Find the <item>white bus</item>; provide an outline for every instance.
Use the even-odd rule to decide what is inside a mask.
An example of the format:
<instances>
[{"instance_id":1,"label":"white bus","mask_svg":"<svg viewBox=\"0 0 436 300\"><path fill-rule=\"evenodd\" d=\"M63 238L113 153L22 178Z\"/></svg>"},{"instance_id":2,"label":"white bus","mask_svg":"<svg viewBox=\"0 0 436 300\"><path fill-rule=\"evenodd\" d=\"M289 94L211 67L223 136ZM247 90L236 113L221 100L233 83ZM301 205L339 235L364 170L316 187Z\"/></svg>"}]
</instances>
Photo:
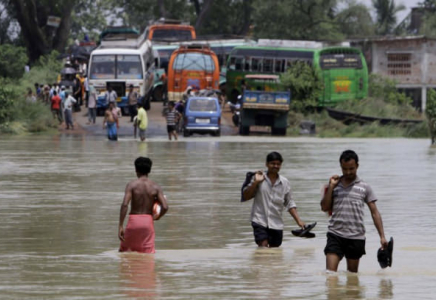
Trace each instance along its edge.
<instances>
[{"instance_id":1,"label":"white bus","mask_svg":"<svg viewBox=\"0 0 436 300\"><path fill-rule=\"evenodd\" d=\"M102 41L100 46L91 53L88 69L89 86L94 86L98 94L97 107L98 114L101 115L107 105L105 95L108 87L111 86L116 92L118 96L117 104L121 109L124 114L128 114L128 104L127 99L129 86L133 85L135 90L146 100L153 85L153 80L154 58L151 43L142 36L136 37L131 34L127 35L118 34L111 36L106 36Z\"/></svg>"}]
</instances>

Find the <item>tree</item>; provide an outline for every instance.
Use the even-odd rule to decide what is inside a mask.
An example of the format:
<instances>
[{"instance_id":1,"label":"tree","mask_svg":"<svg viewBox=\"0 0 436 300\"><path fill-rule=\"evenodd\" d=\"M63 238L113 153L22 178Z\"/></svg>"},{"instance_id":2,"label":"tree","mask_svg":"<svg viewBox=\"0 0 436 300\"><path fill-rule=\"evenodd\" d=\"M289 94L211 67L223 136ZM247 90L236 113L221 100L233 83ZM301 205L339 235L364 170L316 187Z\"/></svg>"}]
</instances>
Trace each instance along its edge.
<instances>
[{"instance_id":1,"label":"tree","mask_svg":"<svg viewBox=\"0 0 436 300\"><path fill-rule=\"evenodd\" d=\"M304 62L295 62L281 77L281 81L286 88L290 89L292 97L291 105L293 110L304 113L309 111L318 105L318 100L321 95L323 87L323 83L319 75L313 67Z\"/></svg>"},{"instance_id":2,"label":"tree","mask_svg":"<svg viewBox=\"0 0 436 300\"><path fill-rule=\"evenodd\" d=\"M252 0L220 0L212 3L208 13L208 17L202 22L200 26L196 28L197 34L213 34L236 35L246 35L250 28L251 22Z\"/></svg>"},{"instance_id":3,"label":"tree","mask_svg":"<svg viewBox=\"0 0 436 300\"><path fill-rule=\"evenodd\" d=\"M338 24L335 20L335 13L337 9L337 0L274 0L268 1L258 0L254 0L253 7L253 19L255 36L261 38L284 39L324 40L342 40L344 37Z\"/></svg>"},{"instance_id":4,"label":"tree","mask_svg":"<svg viewBox=\"0 0 436 300\"><path fill-rule=\"evenodd\" d=\"M63 0L59 1L53 0L10 0L11 9L7 12L17 20L21 28L21 33L29 55L29 58L32 62L37 60L41 55L48 54L53 48L62 53L67 44L71 23L71 13L78 0ZM47 25L48 16L59 16L61 20L58 28Z\"/></svg>"},{"instance_id":5,"label":"tree","mask_svg":"<svg viewBox=\"0 0 436 300\"><path fill-rule=\"evenodd\" d=\"M365 37L373 35L375 32L375 26L370 13L368 9L365 5L357 3L356 0L350 0L346 2L347 6L336 14L335 18L339 25L340 25L341 31L346 37Z\"/></svg>"},{"instance_id":6,"label":"tree","mask_svg":"<svg viewBox=\"0 0 436 300\"><path fill-rule=\"evenodd\" d=\"M19 79L24 73L24 68L28 60L27 54L26 53L26 49L22 47L17 47L9 44L0 45L0 77Z\"/></svg>"},{"instance_id":7,"label":"tree","mask_svg":"<svg viewBox=\"0 0 436 300\"><path fill-rule=\"evenodd\" d=\"M405 5L396 5L394 0L372 0L373 5L376 11L377 19L377 28L376 33L383 35L390 34L396 26L397 20L396 14L401 11L405 9Z\"/></svg>"}]
</instances>

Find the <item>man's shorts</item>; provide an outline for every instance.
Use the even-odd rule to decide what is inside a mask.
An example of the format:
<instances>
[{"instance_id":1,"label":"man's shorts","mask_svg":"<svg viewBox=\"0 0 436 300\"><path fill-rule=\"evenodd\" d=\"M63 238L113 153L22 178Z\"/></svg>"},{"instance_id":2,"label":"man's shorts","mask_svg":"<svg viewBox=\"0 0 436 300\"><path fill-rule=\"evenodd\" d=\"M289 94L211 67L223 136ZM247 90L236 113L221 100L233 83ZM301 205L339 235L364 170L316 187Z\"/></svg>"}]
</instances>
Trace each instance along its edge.
<instances>
[{"instance_id":1,"label":"man's shorts","mask_svg":"<svg viewBox=\"0 0 436 300\"><path fill-rule=\"evenodd\" d=\"M282 244L283 234L283 230L279 230L271 229L264 227L254 222L252 222L253 231L254 235L255 241L258 245L264 240L268 240L269 247L278 247Z\"/></svg>"},{"instance_id":2,"label":"man's shorts","mask_svg":"<svg viewBox=\"0 0 436 300\"><path fill-rule=\"evenodd\" d=\"M139 127L139 136L141 139L145 139L146 137L146 130L144 129L140 129Z\"/></svg>"},{"instance_id":3,"label":"man's shorts","mask_svg":"<svg viewBox=\"0 0 436 300\"><path fill-rule=\"evenodd\" d=\"M167 132L170 133L175 131L176 129L175 130L175 125L167 125Z\"/></svg>"},{"instance_id":4,"label":"man's shorts","mask_svg":"<svg viewBox=\"0 0 436 300\"><path fill-rule=\"evenodd\" d=\"M366 254L365 249L365 240L349 239L338 236L332 233L328 232L327 235L327 244L323 252L327 255L329 253L333 253L339 256L341 261L344 256L348 259L352 259L356 260L361 258L362 256Z\"/></svg>"}]
</instances>

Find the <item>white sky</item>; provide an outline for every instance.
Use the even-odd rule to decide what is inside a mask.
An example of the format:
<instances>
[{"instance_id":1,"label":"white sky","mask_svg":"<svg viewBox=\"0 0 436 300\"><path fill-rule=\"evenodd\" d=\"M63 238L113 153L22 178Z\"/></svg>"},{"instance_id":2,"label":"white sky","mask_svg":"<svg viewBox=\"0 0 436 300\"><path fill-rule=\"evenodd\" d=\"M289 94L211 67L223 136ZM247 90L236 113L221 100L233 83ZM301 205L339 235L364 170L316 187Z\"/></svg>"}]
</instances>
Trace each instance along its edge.
<instances>
[{"instance_id":1,"label":"white sky","mask_svg":"<svg viewBox=\"0 0 436 300\"><path fill-rule=\"evenodd\" d=\"M398 6L398 4L403 4L406 8L406 10L399 12L397 16L397 21L400 22L409 14L412 7L417 7L419 2L423 2L423 0L395 0L395 2ZM357 0L358 3L362 3L369 7L372 13L374 14L374 12L371 0Z\"/></svg>"}]
</instances>

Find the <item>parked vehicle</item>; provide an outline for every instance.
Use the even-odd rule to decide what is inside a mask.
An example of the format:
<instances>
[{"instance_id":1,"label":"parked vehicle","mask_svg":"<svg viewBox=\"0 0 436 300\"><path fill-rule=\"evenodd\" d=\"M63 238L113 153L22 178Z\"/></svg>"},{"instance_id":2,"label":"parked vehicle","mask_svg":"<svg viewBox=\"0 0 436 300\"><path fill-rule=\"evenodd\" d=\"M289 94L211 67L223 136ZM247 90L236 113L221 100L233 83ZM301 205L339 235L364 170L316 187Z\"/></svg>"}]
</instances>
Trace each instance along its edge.
<instances>
[{"instance_id":1,"label":"parked vehicle","mask_svg":"<svg viewBox=\"0 0 436 300\"><path fill-rule=\"evenodd\" d=\"M107 105L105 97L106 91L110 85L117 94L117 106L121 109L124 114L128 114L128 86L133 85L135 91L139 94L141 99L147 99L153 86L154 55L150 41L144 39L144 37L132 32L127 28L114 32L116 28L112 28L111 31L105 34L101 41L100 46L92 51L89 63L88 71L89 85L94 87L98 93L97 104L97 114L102 115Z\"/></svg>"},{"instance_id":2,"label":"parked vehicle","mask_svg":"<svg viewBox=\"0 0 436 300\"><path fill-rule=\"evenodd\" d=\"M183 132L184 136L187 137L194 133L210 133L216 136L220 136L221 130L221 109L219 103L218 98L214 97L200 97L192 96L194 97L189 97L186 103L185 110Z\"/></svg>"},{"instance_id":3,"label":"parked vehicle","mask_svg":"<svg viewBox=\"0 0 436 300\"><path fill-rule=\"evenodd\" d=\"M285 135L287 127L287 119L291 97L290 91L285 91L280 83L278 75L269 75L256 74L252 75L246 75L244 78L247 86L242 95L242 107L239 131L240 135L249 135L250 131L250 127L266 126L271 129L271 134L276 135Z\"/></svg>"}]
</instances>

